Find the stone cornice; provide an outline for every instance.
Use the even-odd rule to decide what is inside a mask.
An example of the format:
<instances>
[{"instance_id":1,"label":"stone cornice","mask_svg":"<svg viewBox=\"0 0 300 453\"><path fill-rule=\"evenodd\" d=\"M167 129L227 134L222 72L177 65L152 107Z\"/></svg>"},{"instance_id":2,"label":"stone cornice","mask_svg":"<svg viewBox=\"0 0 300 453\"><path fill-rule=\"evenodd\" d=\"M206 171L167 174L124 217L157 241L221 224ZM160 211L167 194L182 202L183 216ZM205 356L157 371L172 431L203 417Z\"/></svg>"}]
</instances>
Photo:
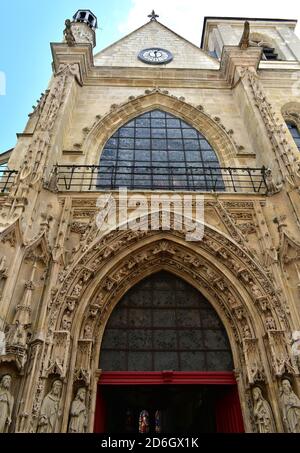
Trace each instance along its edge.
<instances>
[{"instance_id":1,"label":"stone cornice","mask_svg":"<svg viewBox=\"0 0 300 453\"><path fill-rule=\"evenodd\" d=\"M128 86L128 80L130 80L130 85L138 87L153 87L157 86L174 87L193 87L214 88L218 89L229 88L228 84L219 70L191 69L145 68L106 67L94 66L92 50L90 44L78 45L69 48L66 44L58 43L51 43L51 47L53 59L53 69L57 73L61 64L79 64L81 79L84 85L115 86Z\"/></svg>"},{"instance_id":2,"label":"stone cornice","mask_svg":"<svg viewBox=\"0 0 300 453\"><path fill-rule=\"evenodd\" d=\"M59 70L59 66L63 64L78 64L82 83L87 86L128 86L130 80L131 87L147 87L194 88L221 89L229 89L234 85L235 67L253 67L258 70L260 62L262 48L250 47L246 50L242 50L237 46L224 46L219 70L205 69L177 69L149 67L145 68L135 67L120 67L94 66L94 59L91 46L88 44L80 44L70 47L63 43L51 43L51 47L53 59L53 68L56 73ZM295 62L285 62L284 68L282 67L270 70L266 69L259 70L263 74L269 73L273 79L276 73L282 82L282 74L287 81L290 76L290 71L295 71Z\"/></svg>"}]
</instances>

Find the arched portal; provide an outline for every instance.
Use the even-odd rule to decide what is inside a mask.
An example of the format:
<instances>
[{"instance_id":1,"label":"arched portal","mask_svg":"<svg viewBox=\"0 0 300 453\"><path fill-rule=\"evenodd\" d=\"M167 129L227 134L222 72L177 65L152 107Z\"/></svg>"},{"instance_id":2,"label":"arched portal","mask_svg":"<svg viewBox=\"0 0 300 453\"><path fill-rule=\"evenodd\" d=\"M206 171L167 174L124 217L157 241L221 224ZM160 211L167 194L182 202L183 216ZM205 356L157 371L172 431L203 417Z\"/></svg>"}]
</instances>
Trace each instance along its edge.
<instances>
[{"instance_id":1,"label":"arched portal","mask_svg":"<svg viewBox=\"0 0 300 453\"><path fill-rule=\"evenodd\" d=\"M99 367L99 360L104 332L115 309L128 291L148 276L163 270L173 274L191 285L207 299L218 315L228 334L235 370L228 385L235 385L237 380L246 432L255 432L255 426L252 422L253 407L251 391L255 385L263 386L263 391L270 399L278 425L281 430L277 398L270 385L272 377L295 372L285 340L285 332L291 330L288 317L283 310L282 302L275 290L272 282L254 257L248 253L246 247L241 246L235 230L231 229L236 241L209 224L205 225L205 236L201 242L187 242L184 230L158 231L135 231L119 229L100 237L96 223L91 222L79 249L74 256L73 262L61 279L61 284L53 296L48 318L49 337L54 338L47 351L49 359L41 382L46 383L51 372L63 378L68 371L72 377L66 385L65 406L69 407L79 386L85 386L89 393L89 433L95 428L99 431L99 414L95 412L98 385L103 382L104 375ZM154 385L164 384L171 376L168 370L162 370ZM72 350L61 346L62 332L68 339L72 338ZM150 213L141 219L141 226L150 224ZM280 330L280 336L268 328L270 322ZM192 370L185 384L194 384ZM68 412L62 423L64 431L68 426ZM266 360L267 352L272 358L272 362ZM172 226L176 219L172 215ZM130 386L137 382L130 380ZM118 385L115 381L109 385Z\"/></svg>"},{"instance_id":2,"label":"arched portal","mask_svg":"<svg viewBox=\"0 0 300 453\"><path fill-rule=\"evenodd\" d=\"M98 411L95 424L96 430L107 432L138 432L140 415L144 410L149 416L149 432L174 432L181 433L202 432L238 432L244 430L233 370L233 362L229 342L224 326L212 306L200 292L178 277L166 271L160 271L149 276L130 289L119 302L111 315L106 327L102 341L99 366L102 371L98 394Z\"/></svg>"}]
</instances>

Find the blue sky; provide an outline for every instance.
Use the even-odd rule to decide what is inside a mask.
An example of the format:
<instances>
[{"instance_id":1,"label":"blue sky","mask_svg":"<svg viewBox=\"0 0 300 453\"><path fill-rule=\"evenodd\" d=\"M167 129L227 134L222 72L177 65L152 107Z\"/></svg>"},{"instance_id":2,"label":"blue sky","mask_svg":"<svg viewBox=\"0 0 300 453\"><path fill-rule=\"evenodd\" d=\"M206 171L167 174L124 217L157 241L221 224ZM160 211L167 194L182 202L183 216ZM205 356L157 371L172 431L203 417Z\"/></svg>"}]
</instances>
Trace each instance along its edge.
<instances>
[{"instance_id":1,"label":"blue sky","mask_svg":"<svg viewBox=\"0 0 300 453\"><path fill-rule=\"evenodd\" d=\"M49 1L31 0L6 1L1 3L1 15L2 21L0 29L0 71L5 74L6 84L6 94L0 96L0 154L16 144L16 132L22 132L33 106L40 95L46 88L51 75L51 57L50 42L61 42L65 18L70 18L79 9L85 6L92 10L98 17L99 27L97 34L97 51L122 37L122 33L117 26L128 13L130 6L130 0L53 0Z\"/></svg>"},{"instance_id":2,"label":"blue sky","mask_svg":"<svg viewBox=\"0 0 300 453\"><path fill-rule=\"evenodd\" d=\"M147 16L153 8L160 14L159 20L179 34L200 46L202 26L204 16L261 17L300 19L299 0L286 0L282 2L273 2L270 9L270 1L253 0L249 2L239 2L238 7L236 0L213 0L208 4L199 0L48 0L3 0L1 5L0 48L0 153L12 148L16 142L16 133L24 130L28 116L40 95L47 87L51 74L51 59L50 42L61 42L63 33L65 19L70 18L78 9L87 8L93 11L98 18L97 45L97 52L148 21ZM3 87L1 83L4 74L6 81L6 94L2 95ZM296 34L300 34L298 25Z\"/></svg>"}]
</instances>

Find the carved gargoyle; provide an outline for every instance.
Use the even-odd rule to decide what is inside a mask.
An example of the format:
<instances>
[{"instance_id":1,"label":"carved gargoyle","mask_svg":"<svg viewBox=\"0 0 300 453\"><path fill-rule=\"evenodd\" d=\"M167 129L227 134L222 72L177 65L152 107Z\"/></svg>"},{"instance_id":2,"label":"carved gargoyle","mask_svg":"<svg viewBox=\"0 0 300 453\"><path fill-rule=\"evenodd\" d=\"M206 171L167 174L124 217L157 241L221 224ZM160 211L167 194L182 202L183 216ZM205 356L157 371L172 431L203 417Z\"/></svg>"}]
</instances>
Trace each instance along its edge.
<instances>
[{"instance_id":1,"label":"carved gargoyle","mask_svg":"<svg viewBox=\"0 0 300 453\"><path fill-rule=\"evenodd\" d=\"M246 21L245 20L243 33L240 41L239 46L241 50L244 50L248 48L250 44L249 45L250 29L250 25L248 21Z\"/></svg>"},{"instance_id":2,"label":"carved gargoyle","mask_svg":"<svg viewBox=\"0 0 300 453\"><path fill-rule=\"evenodd\" d=\"M64 35L67 45L70 46L70 47L75 45L76 41L71 28L71 22L68 18L65 22L66 27L64 30Z\"/></svg>"},{"instance_id":3,"label":"carved gargoyle","mask_svg":"<svg viewBox=\"0 0 300 453\"><path fill-rule=\"evenodd\" d=\"M281 191L283 184L281 183L276 183L273 178L272 170L270 168L266 168L264 173L265 181L268 193L269 196L273 195Z\"/></svg>"}]
</instances>

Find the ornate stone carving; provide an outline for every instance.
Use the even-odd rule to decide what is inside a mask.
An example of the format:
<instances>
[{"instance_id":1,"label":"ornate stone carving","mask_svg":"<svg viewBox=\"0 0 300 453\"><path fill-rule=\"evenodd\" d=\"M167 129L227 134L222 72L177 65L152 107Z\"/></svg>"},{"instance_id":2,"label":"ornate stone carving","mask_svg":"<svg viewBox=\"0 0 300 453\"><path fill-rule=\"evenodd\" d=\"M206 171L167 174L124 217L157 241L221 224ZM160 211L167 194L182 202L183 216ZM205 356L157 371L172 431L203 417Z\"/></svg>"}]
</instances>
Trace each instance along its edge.
<instances>
[{"instance_id":1,"label":"ornate stone carving","mask_svg":"<svg viewBox=\"0 0 300 453\"><path fill-rule=\"evenodd\" d=\"M300 433L300 400L293 390L290 381L286 379L283 379L281 385L281 395L280 393L282 411L284 424L288 433Z\"/></svg>"},{"instance_id":2,"label":"ornate stone carving","mask_svg":"<svg viewBox=\"0 0 300 453\"><path fill-rule=\"evenodd\" d=\"M38 422L37 433L55 433L59 432L59 424L60 418L62 414L60 405L61 401L62 383L60 380L55 380L52 385L52 389L45 397L42 404L39 416Z\"/></svg>"},{"instance_id":3,"label":"ornate stone carving","mask_svg":"<svg viewBox=\"0 0 300 453\"><path fill-rule=\"evenodd\" d=\"M252 391L254 406L253 408L254 416L257 427L259 433L272 433L276 432L276 427L273 415L269 402L264 398L262 394L262 390L258 387L254 387Z\"/></svg>"},{"instance_id":4,"label":"ornate stone carving","mask_svg":"<svg viewBox=\"0 0 300 453\"><path fill-rule=\"evenodd\" d=\"M12 414L14 403L14 398L10 391L12 379L10 375L4 375L1 380L0 387L0 433L7 433L12 420Z\"/></svg>"},{"instance_id":5,"label":"ornate stone carving","mask_svg":"<svg viewBox=\"0 0 300 453\"><path fill-rule=\"evenodd\" d=\"M277 330L276 322L272 315L270 313L266 315L265 320L266 329L269 330Z\"/></svg>"},{"instance_id":6,"label":"ornate stone carving","mask_svg":"<svg viewBox=\"0 0 300 453\"><path fill-rule=\"evenodd\" d=\"M49 178L44 184L44 188L54 193L56 193L59 191L59 187L58 184L59 180L58 167L56 166L54 166L51 171L49 177Z\"/></svg>"},{"instance_id":7,"label":"ornate stone carving","mask_svg":"<svg viewBox=\"0 0 300 453\"><path fill-rule=\"evenodd\" d=\"M7 279L8 275L8 267L6 266L7 262L7 258L5 256L1 256L0 261L0 280Z\"/></svg>"},{"instance_id":8,"label":"ornate stone carving","mask_svg":"<svg viewBox=\"0 0 300 453\"><path fill-rule=\"evenodd\" d=\"M71 25L71 21L68 19L66 19L65 22L65 26L66 26L63 33L64 33L65 40L68 46L71 47L75 45L76 41L73 34Z\"/></svg>"},{"instance_id":9,"label":"ornate stone carving","mask_svg":"<svg viewBox=\"0 0 300 453\"><path fill-rule=\"evenodd\" d=\"M245 338L243 341L243 349L245 360L248 380L250 384L261 381L265 380L265 375L263 367L261 360L259 349L258 340L256 339Z\"/></svg>"},{"instance_id":10,"label":"ornate stone carving","mask_svg":"<svg viewBox=\"0 0 300 453\"><path fill-rule=\"evenodd\" d=\"M267 187L268 195L273 195L281 191L283 184L281 183L276 183L273 178L272 170L269 168L265 170L265 182Z\"/></svg>"},{"instance_id":11,"label":"ornate stone carving","mask_svg":"<svg viewBox=\"0 0 300 453\"><path fill-rule=\"evenodd\" d=\"M87 426L87 418L86 395L86 388L82 387L78 389L78 390L75 398L72 403L70 411L70 417L68 433L85 433Z\"/></svg>"},{"instance_id":12,"label":"ornate stone carving","mask_svg":"<svg viewBox=\"0 0 300 453\"><path fill-rule=\"evenodd\" d=\"M66 376L67 371L68 367L69 353L70 344L71 340L69 331L55 331L53 335L53 344L51 348L51 354L50 359L48 365L45 370L44 376L48 376L51 374L55 374L63 378Z\"/></svg>"},{"instance_id":13,"label":"ornate stone carving","mask_svg":"<svg viewBox=\"0 0 300 453\"><path fill-rule=\"evenodd\" d=\"M74 375L74 381L84 381L89 386L91 374L90 370L90 366L92 351L92 340L82 339L78 341L76 361Z\"/></svg>"},{"instance_id":14,"label":"ornate stone carving","mask_svg":"<svg viewBox=\"0 0 300 453\"><path fill-rule=\"evenodd\" d=\"M276 115L271 104L267 99L256 71L252 68L244 68L242 71L242 77L246 77L247 80L251 89L255 104L259 111L266 128L268 135L276 157L278 158L279 168L283 177L285 177L292 173L293 158L289 144L285 136L286 132L286 128L285 127L276 116ZM271 186L276 189L277 184Z\"/></svg>"},{"instance_id":15,"label":"ornate stone carving","mask_svg":"<svg viewBox=\"0 0 300 453\"><path fill-rule=\"evenodd\" d=\"M276 376L282 376L285 372L294 374L297 373L297 369L292 359L290 354L288 342L285 335L285 332L277 330L268 330L268 337L271 355L271 359L273 371Z\"/></svg>"}]
</instances>

